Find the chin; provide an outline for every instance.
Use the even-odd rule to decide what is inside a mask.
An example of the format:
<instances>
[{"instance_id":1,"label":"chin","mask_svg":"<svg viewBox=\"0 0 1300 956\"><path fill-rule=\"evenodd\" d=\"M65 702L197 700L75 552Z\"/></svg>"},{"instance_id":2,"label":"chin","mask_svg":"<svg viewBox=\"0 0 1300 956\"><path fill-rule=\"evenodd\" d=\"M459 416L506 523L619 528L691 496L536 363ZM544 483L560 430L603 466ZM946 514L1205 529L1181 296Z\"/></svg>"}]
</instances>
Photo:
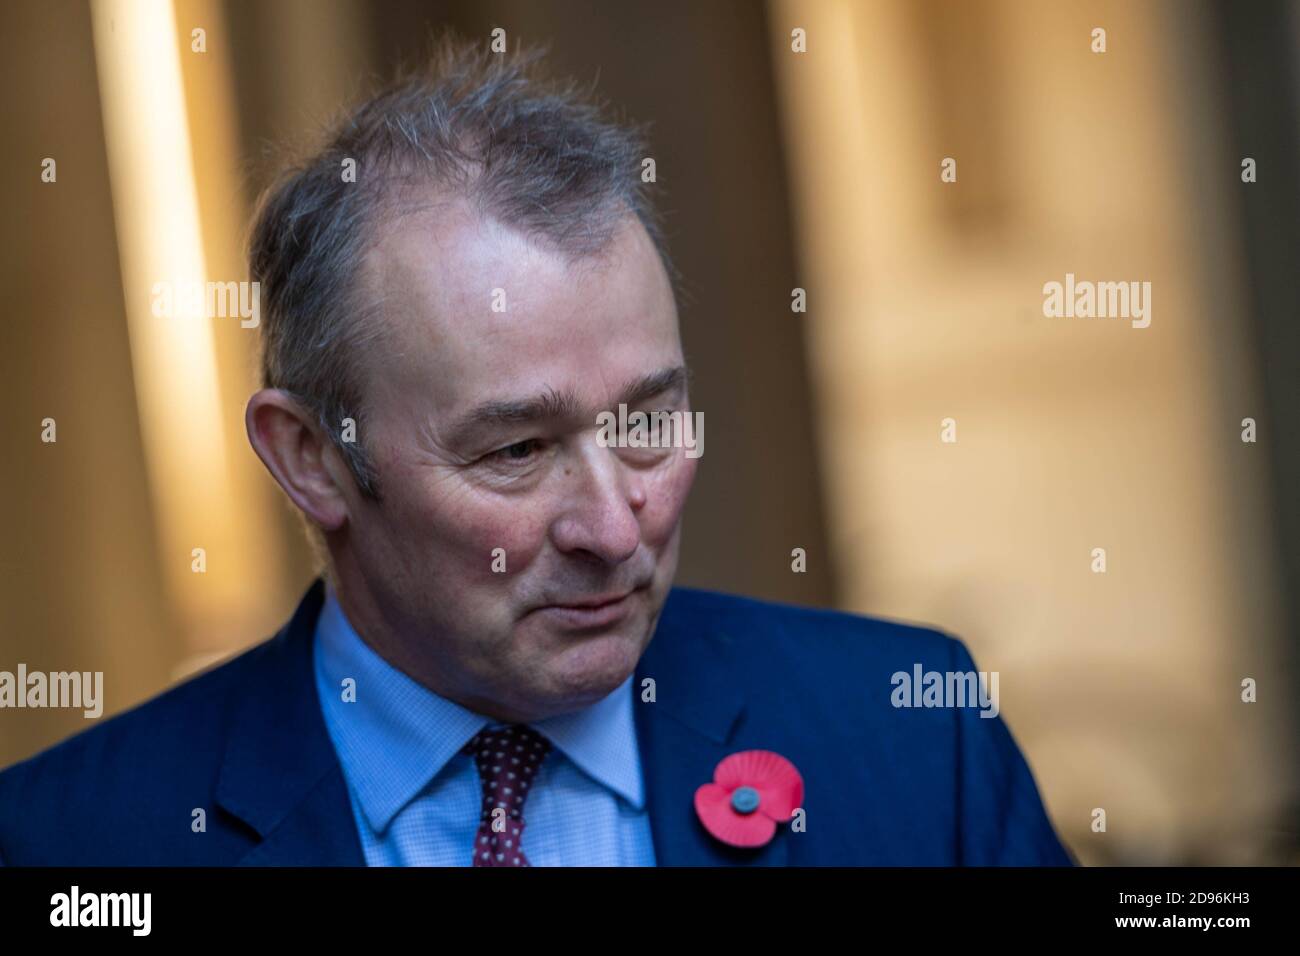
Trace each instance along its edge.
<instances>
[{"instance_id":1,"label":"chin","mask_svg":"<svg viewBox=\"0 0 1300 956\"><path fill-rule=\"evenodd\" d=\"M634 672L646 642L636 634L620 631L608 634L587 637L577 644L560 651L549 667L551 684L555 695L573 709L595 703L612 693Z\"/></svg>"}]
</instances>

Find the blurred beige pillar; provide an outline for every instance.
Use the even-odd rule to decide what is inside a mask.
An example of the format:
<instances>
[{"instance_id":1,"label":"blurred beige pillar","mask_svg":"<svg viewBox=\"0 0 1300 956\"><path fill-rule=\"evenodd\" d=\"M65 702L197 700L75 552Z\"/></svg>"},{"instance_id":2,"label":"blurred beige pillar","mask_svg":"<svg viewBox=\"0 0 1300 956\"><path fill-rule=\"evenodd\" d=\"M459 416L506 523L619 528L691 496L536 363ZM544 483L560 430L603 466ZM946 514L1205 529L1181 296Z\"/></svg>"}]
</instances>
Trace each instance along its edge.
<instances>
[{"instance_id":1,"label":"blurred beige pillar","mask_svg":"<svg viewBox=\"0 0 1300 956\"><path fill-rule=\"evenodd\" d=\"M1171 60L1196 27L1176 4L910 3L903 0L773 1L769 22L795 201L808 329L837 576L851 608L934 623L968 640L980 667L1002 672L1003 712L1029 756L1058 825L1085 861L1249 860L1266 852L1268 820L1282 808L1287 780L1274 755L1289 748L1276 680L1271 701L1241 702L1241 678L1273 673L1280 629L1261 451L1242 485L1225 480L1224 459L1256 451L1238 439L1256 392L1214 349L1209 323L1229 323L1239 336L1245 323L1208 311L1207 283L1221 283L1221 300L1241 302L1238 273L1205 260L1194 238L1214 220L1210 201L1193 184L1218 161L1190 155L1179 117L1219 122L1199 91L1177 85ZM1044 318L1042 287L1069 272L1085 280L1152 281L1153 324ZM1110 34L1107 54L1090 51L1091 30L1100 25ZM1230 262L1241 242L1225 232L1216 257ZM1093 808L1107 810L1109 831L1091 832ZM944 157L957 160L957 182L939 180ZM955 419L957 443L941 442L941 421ZM1092 573L1092 551L1107 551L1107 573ZM806 31L806 54L790 48L793 29Z\"/></svg>"},{"instance_id":2,"label":"blurred beige pillar","mask_svg":"<svg viewBox=\"0 0 1300 956\"><path fill-rule=\"evenodd\" d=\"M238 256L245 205L234 171L238 161L237 135L232 116L229 65L213 4L185 3L186 23L179 26L171 0L94 0L92 7L99 78L137 398L163 567L193 661L264 636L273 622L271 600L278 597L281 566L266 493L256 483L255 462L242 441L242 398L247 396L256 330L241 314L187 316L176 301L172 314L161 314L161 282L178 292L192 284L242 282L247 278ZM187 83L182 56L208 58ZM202 29L204 53L196 50L195 28ZM191 145L196 135L204 146L197 154Z\"/></svg>"}]
</instances>

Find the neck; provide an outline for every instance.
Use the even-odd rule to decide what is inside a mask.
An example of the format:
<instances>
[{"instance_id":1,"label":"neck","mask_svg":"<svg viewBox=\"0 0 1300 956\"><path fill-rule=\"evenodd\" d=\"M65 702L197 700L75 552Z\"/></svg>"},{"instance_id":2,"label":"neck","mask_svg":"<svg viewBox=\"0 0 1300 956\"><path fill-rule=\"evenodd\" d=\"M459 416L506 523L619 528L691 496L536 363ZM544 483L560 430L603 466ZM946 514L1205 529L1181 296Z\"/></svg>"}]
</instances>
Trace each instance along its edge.
<instances>
[{"instance_id":1,"label":"neck","mask_svg":"<svg viewBox=\"0 0 1300 956\"><path fill-rule=\"evenodd\" d=\"M438 642L434 639L424 640L420 647L414 647L400 636L422 630L419 625L391 618L354 563L332 553L326 581L349 624L366 645L389 664L430 691L471 711L500 723L530 723L578 708L540 709L522 701L503 700L500 694L492 693L488 688L475 686L469 675L459 675L452 661L441 660L436 653Z\"/></svg>"}]
</instances>

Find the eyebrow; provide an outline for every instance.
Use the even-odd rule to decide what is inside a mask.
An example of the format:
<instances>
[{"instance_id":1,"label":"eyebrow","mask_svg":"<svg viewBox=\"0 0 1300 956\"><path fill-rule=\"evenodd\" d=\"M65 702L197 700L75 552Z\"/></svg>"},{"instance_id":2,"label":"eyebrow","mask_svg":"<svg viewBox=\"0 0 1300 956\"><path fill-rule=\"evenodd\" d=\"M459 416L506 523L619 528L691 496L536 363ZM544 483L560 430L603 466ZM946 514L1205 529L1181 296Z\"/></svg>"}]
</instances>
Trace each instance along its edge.
<instances>
[{"instance_id":1,"label":"eyebrow","mask_svg":"<svg viewBox=\"0 0 1300 956\"><path fill-rule=\"evenodd\" d=\"M468 442L481 430L499 426L525 424L538 421L577 420L582 417L582 404L572 392L559 392L552 388L537 396L512 400L493 400L480 404L458 420L449 431L450 444L455 448ZM635 405L669 391L685 386L689 378L689 371L684 365L661 369L633 379L624 386L614 404Z\"/></svg>"}]
</instances>

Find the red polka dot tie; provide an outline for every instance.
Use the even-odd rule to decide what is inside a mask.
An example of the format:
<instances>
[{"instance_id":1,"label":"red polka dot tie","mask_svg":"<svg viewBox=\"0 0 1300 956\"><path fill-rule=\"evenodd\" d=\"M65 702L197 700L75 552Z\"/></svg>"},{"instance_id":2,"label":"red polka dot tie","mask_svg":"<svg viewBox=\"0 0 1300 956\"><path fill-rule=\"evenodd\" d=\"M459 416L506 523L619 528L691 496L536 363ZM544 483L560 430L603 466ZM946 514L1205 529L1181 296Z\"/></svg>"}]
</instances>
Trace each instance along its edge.
<instances>
[{"instance_id":1,"label":"red polka dot tie","mask_svg":"<svg viewBox=\"0 0 1300 956\"><path fill-rule=\"evenodd\" d=\"M551 746L548 740L528 726L517 724L495 730L486 728L474 736L462 750L475 758L482 783L483 797L479 828L475 838L473 866L530 866L520 844L525 824L523 807L533 780Z\"/></svg>"}]
</instances>

